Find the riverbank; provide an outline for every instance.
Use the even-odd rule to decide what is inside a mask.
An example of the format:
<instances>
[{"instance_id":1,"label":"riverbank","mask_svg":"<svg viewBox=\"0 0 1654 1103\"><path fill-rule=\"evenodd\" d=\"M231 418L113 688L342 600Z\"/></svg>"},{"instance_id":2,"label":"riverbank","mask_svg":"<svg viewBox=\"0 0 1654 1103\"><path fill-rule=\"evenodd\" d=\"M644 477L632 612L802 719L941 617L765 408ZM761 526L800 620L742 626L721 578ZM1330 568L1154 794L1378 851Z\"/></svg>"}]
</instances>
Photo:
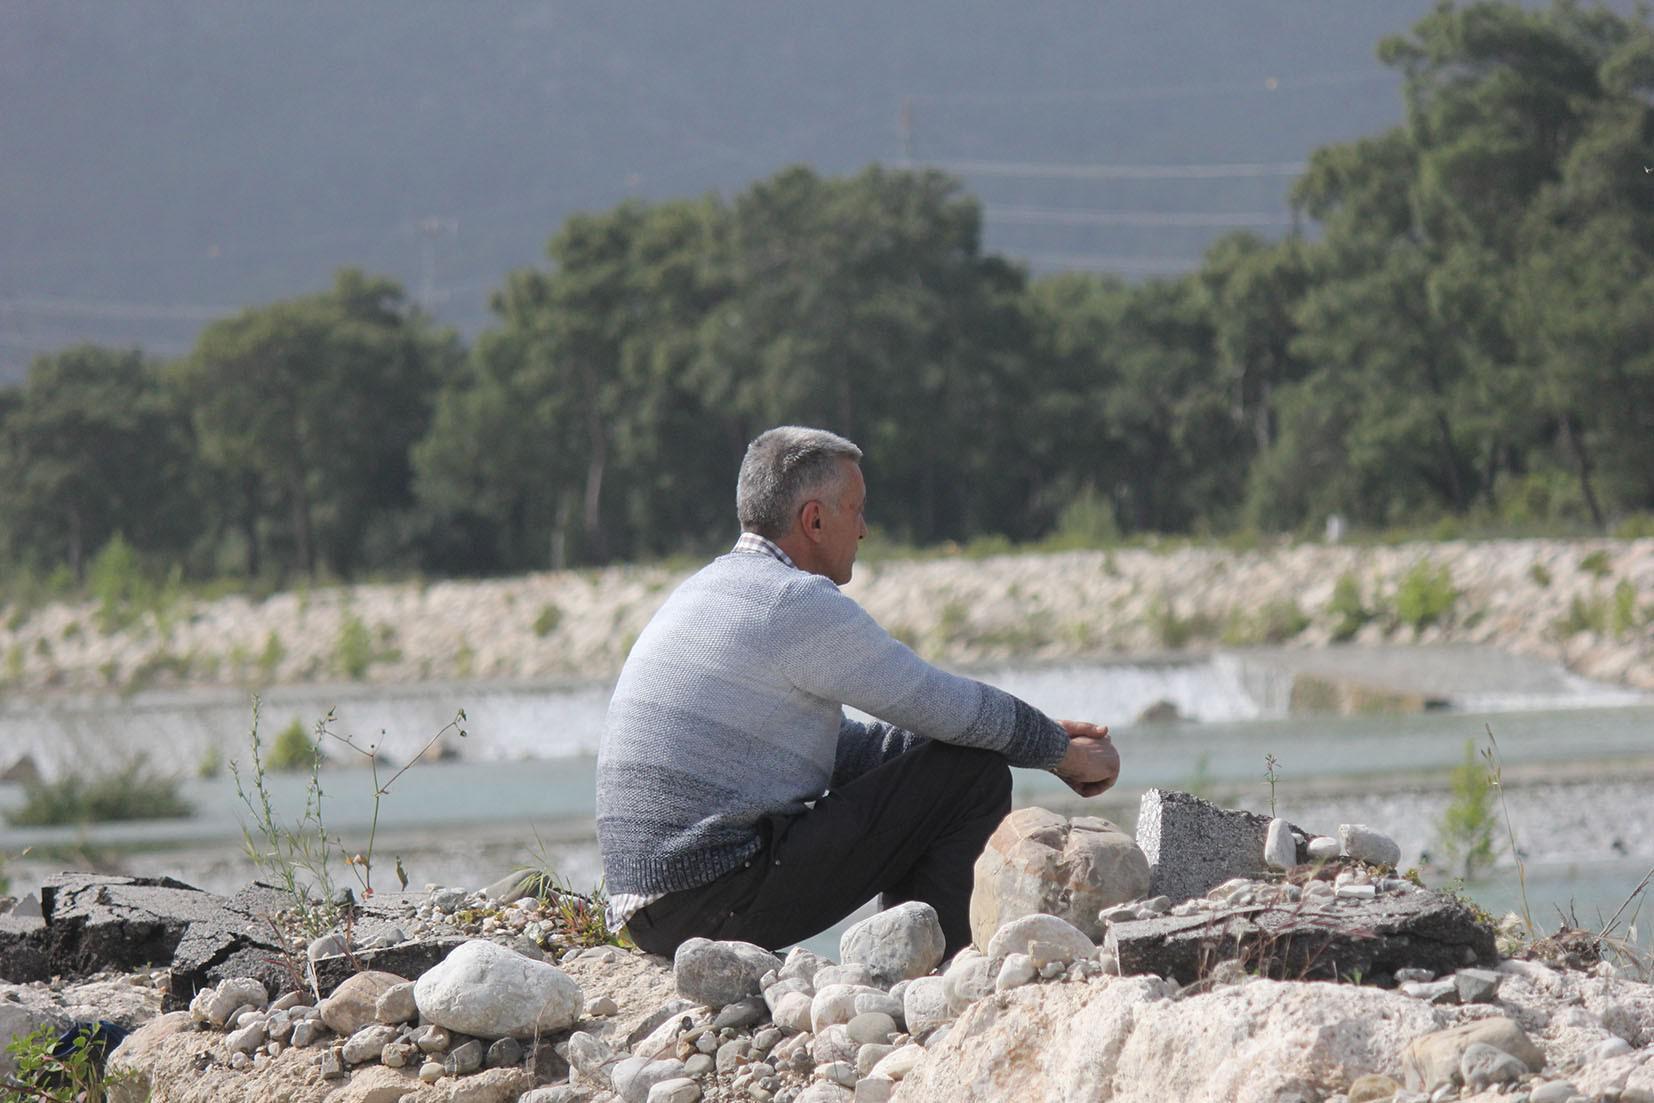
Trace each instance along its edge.
<instances>
[{"instance_id":1,"label":"riverbank","mask_svg":"<svg viewBox=\"0 0 1654 1103\"><path fill-rule=\"evenodd\" d=\"M1243 551L1188 546L863 562L847 591L894 634L934 661L956 666L1166 655L1265 644L1308 650L1334 642L1476 644L1562 664L1579 676L1654 690L1654 539L1635 540L1450 542L1382 547L1303 544ZM8 610L0 627L0 683L6 692L32 695L181 686L263 687L340 680L389 685L445 680L600 679L614 675L643 625L688 570L657 566L542 573L507 579L369 584L288 591L259 601L236 595L209 600L181 597L126 619L109 617L95 602L60 602L30 611Z\"/></svg>"}]
</instances>

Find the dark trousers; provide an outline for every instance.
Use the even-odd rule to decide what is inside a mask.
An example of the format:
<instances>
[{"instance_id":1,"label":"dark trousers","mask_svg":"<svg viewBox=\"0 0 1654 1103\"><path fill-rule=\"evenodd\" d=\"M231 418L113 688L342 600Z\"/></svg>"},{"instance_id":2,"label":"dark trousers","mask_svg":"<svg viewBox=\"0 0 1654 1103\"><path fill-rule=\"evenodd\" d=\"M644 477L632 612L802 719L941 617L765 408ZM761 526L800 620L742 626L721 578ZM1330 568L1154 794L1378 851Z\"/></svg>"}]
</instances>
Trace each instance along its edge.
<instances>
[{"instance_id":1,"label":"dark trousers","mask_svg":"<svg viewBox=\"0 0 1654 1103\"><path fill-rule=\"evenodd\" d=\"M970 943L969 910L974 864L989 837L1011 808L1011 773L1002 755L933 741L887 762L817 801L812 809L796 815L770 815L759 824L764 847L742 867L703 887L670 893L633 915L627 928L639 948L670 957L681 943L694 936L751 942L774 951L828 929L877 893L882 909L915 899L931 904L939 915L949 957Z\"/></svg>"}]
</instances>

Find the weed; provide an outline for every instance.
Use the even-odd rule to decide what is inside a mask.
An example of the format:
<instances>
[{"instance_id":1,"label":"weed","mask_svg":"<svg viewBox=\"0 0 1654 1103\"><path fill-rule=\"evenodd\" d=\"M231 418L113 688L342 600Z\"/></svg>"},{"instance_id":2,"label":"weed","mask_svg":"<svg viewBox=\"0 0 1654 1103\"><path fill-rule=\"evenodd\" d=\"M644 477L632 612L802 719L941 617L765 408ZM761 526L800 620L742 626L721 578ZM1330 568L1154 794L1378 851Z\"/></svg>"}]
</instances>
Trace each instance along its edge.
<instances>
[{"instance_id":1,"label":"weed","mask_svg":"<svg viewBox=\"0 0 1654 1103\"><path fill-rule=\"evenodd\" d=\"M309 737L303 724L298 718L293 718L289 724L278 733L267 762L268 769L275 772L298 772L309 768L322 753L319 747Z\"/></svg>"},{"instance_id":2,"label":"weed","mask_svg":"<svg viewBox=\"0 0 1654 1103\"><path fill-rule=\"evenodd\" d=\"M1548 588L1554 580L1550 571L1542 562L1536 561L1529 566L1527 574L1531 581L1541 588Z\"/></svg>"},{"instance_id":3,"label":"weed","mask_svg":"<svg viewBox=\"0 0 1654 1103\"><path fill-rule=\"evenodd\" d=\"M1600 635L1604 633L1608 624L1608 605L1599 595L1588 599L1576 594L1571 597L1568 613L1552 623L1553 633L1560 638L1565 639L1579 633L1584 632Z\"/></svg>"},{"instance_id":4,"label":"weed","mask_svg":"<svg viewBox=\"0 0 1654 1103\"><path fill-rule=\"evenodd\" d=\"M1180 616L1170 598L1163 594L1152 603L1148 612L1149 624L1161 645L1171 650L1180 649L1196 638L1210 638L1217 634L1211 617L1198 613L1186 618Z\"/></svg>"},{"instance_id":5,"label":"weed","mask_svg":"<svg viewBox=\"0 0 1654 1103\"><path fill-rule=\"evenodd\" d=\"M1502 764L1491 725L1486 725L1488 746L1482 749L1482 756L1487 765L1487 775L1489 786L1497 791L1511 851L1516 863L1522 907L1522 918L1530 934L1536 932L1526 891L1525 864L1517 844L1502 783Z\"/></svg>"},{"instance_id":6,"label":"weed","mask_svg":"<svg viewBox=\"0 0 1654 1103\"><path fill-rule=\"evenodd\" d=\"M440 742L444 734L452 730L462 739L468 735L463 726L467 719L465 711L461 709L456 714L455 719L438 731L402 766L381 784L379 778L380 760L376 744L361 745L350 735L337 732L333 728L335 717L332 711L316 726L318 744L322 736L331 737L367 759L373 778L372 812L365 851L347 852L346 862L355 874L366 896L373 895L372 865L376 832L382 798L389 795L391 786Z\"/></svg>"},{"instance_id":7,"label":"weed","mask_svg":"<svg viewBox=\"0 0 1654 1103\"><path fill-rule=\"evenodd\" d=\"M140 754L109 773L92 777L70 772L53 781L24 781L24 802L5 816L12 826L44 826L99 822L175 818L193 815L193 807L180 796L178 779L153 771Z\"/></svg>"},{"instance_id":8,"label":"weed","mask_svg":"<svg viewBox=\"0 0 1654 1103\"><path fill-rule=\"evenodd\" d=\"M1466 740L1463 763L1453 770L1450 781L1451 798L1437 827L1439 847L1456 876L1473 881L1481 871L1491 865L1494 859L1494 836L1497 820L1492 804L1492 787L1487 770L1478 766L1474 741Z\"/></svg>"},{"instance_id":9,"label":"weed","mask_svg":"<svg viewBox=\"0 0 1654 1103\"><path fill-rule=\"evenodd\" d=\"M969 611L964 602L957 599L948 599L939 612L934 634L945 644L957 641L969 623Z\"/></svg>"},{"instance_id":10,"label":"weed","mask_svg":"<svg viewBox=\"0 0 1654 1103\"><path fill-rule=\"evenodd\" d=\"M1580 569L1599 579L1606 578L1611 572L1611 565L1607 551L1603 549L1598 549L1589 553L1582 558L1579 564Z\"/></svg>"},{"instance_id":11,"label":"weed","mask_svg":"<svg viewBox=\"0 0 1654 1103\"><path fill-rule=\"evenodd\" d=\"M1309 627L1310 620L1301 610L1296 601L1288 598L1267 603L1258 613L1255 621L1258 636L1264 643L1280 643L1295 637Z\"/></svg>"},{"instance_id":12,"label":"weed","mask_svg":"<svg viewBox=\"0 0 1654 1103\"><path fill-rule=\"evenodd\" d=\"M1396 614L1399 622L1412 628L1415 633L1432 624L1446 623L1460 594L1453 584L1450 569L1445 565L1436 567L1422 561L1413 566L1402 579L1396 594Z\"/></svg>"},{"instance_id":13,"label":"weed","mask_svg":"<svg viewBox=\"0 0 1654 1103\"><path fill-rule=\"evenodd\" d=\"M124 690L128 694L139 692L165 679L180 681L187 679L193 666L192 656L174 654L164 649L158 649L141 661L128 677Z\"/></svg>"},{"instance_id":14,"label":"weed","mask_svg":"<svg viewBox=\"0 0 1654 1103\"><path fill-rule=\"evenodd\" d=\"M1279 760L1271 753L1266 753L1266 768L1263 776L1268 784L1269 794L1270 814L1273 819L1276 815L1276 787L1279 776L1278 770Z\"/></svg>"},{"instance_id":15,"label":"weed","mask_svg":"<svg viewBox=\"0 0 1654 1103\"><path fill-rule=\"evenodd\" d=\"M562 621L562 610L554 603L547 603L541 607L533 623L533 631L538 638L544 638L556 630Z\"/></svg>"},{"instance_id":16,"label":"weed","mask_svg":"<svg viewBox=\"0 0 1654 1103\"><path fill-rule=\"evenodd\" d=\"M11 684L20 684L24 680L26 668L26 652L22 644L15 643L7 650L5 662L5 680Z\"/></svg>"},{"instance_id":17,"label":"weed","mask_svg":"<svg viewBox=\"0 0 1654 1103\"><path fill-rule=\"evenodd\" d=\"M469 642L462 640L454 655L454 669L456 677L463 680L473 677L475 669L476 652ZM629 651L628 647L623 649L623 653Z\"/></svg>"},{"instance_id":18,"label":"weed","mask_svg":"<svg viewBox=\"0 0 1654 1103\"><path fill-rule=\"evenodd\" d=\"M105 1032L95 1027L82 1027L68 1036L60 1036L57 1025L46 1023L30 1033L16 1035L5 1046L16 1067L15 1075L7 1077L1 1099L52 1101L56 1103L102 1103L107 1097L108 1089L125 1084L137 1077L133 1071L111 1074L105 1073L105 1060L111 1044Z\"/></svg>"},{"instance_id":19,"label":"weed","mask_svg":"<svg viewBox=\"0 0 1654 1103\"><path fill-rule=\"evenodd\" d=\"M81 623L77 620L72 620L62 629L61 638L65 642L77 639L82 635Z\"/></svg>"}]
</instances>

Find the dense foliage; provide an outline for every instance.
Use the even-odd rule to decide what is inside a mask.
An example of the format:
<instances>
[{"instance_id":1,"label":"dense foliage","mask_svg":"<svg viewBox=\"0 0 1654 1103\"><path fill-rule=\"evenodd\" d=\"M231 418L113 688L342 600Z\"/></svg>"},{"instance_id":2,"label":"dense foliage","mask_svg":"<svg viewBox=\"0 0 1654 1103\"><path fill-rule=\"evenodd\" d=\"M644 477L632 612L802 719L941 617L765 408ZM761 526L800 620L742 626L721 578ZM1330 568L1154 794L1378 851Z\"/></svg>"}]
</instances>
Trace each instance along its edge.
<instances>
[{"instance_id":1,"label":"dense foliage","mask_svg":"<svg viewBox=\"0 0 1654 1103\"><path fill-rule=\"evenodd\" d=\"M22 386L0 394L0 551L12 564L79 575L110 540L196 576L394 569L484 573L707 550L732 536L734 472L748 438L788 420L835 428L867 449L874 519L890 537L919 544L976 537L1039 538L1061 525L1095 534L1306 529L1335 512L1370 527L1458 519L1602 527L1654 506L1654 175L1654 33L1645 21L1566 3L1539 12L1502 2L1440 8L1379 52L1406 75L1407 122L1391 131L1316 152L1293 197L1306 231L1274 243L1244 234L1220 240L1192 276L1136 283L1076 273L1041 279L982 249L980 205L941 173L873 168L844 179L791 167L736 196L623 206L570 219L549 242L549 267L512 272L492 298L496 321L468 350L409 305L395 283L345 270L329 292L248 310L209 326L185 361L157 365L137 353L82 346L39 358Z\"/></svg>"}]
</instances>

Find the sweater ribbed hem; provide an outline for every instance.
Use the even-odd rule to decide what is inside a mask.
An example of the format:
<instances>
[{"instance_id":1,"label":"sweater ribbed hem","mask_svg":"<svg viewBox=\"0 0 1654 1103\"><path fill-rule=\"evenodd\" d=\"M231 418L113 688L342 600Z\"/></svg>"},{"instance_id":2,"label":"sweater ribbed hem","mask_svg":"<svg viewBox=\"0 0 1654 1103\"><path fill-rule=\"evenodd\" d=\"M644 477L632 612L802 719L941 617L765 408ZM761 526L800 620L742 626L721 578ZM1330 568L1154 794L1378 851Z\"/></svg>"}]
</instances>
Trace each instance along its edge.
<instances>
[{"instance_id":1,"label":"sweater ribbed hem","mask_svg":"<svg viewBox=\"0 0 1654 1103\"><path fill-rule=\"evenodd\" d=\"M677 855L604 855L604 866L607 891L617 894L654 895L697 888L711 883L733 871L762 848L762 843L757 837L738 844L704 849Z\"/></svg>"}]
</instances>

